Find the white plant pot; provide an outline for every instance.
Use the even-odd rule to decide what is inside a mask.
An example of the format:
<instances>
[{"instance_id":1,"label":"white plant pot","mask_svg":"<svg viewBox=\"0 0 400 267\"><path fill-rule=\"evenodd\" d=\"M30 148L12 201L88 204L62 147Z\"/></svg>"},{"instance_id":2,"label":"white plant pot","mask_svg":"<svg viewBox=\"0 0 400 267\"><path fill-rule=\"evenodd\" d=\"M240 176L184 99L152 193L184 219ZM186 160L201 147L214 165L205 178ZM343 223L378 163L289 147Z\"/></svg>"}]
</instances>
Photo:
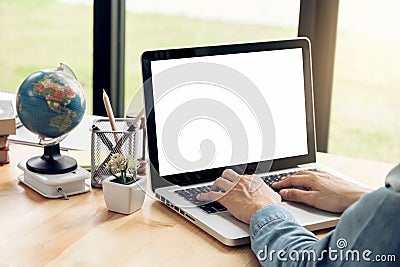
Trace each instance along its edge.
<instances>
[{"instance_id":1,"label":"white plant pot","mask_svg":"<svg viewBox=\"0 0 400 267\"><path fill-rule=\"evenodd\" d=\"M112 176L105 179L102 183L104 197L106 205L108 210L124 214L130 214L138 210L142 207L144 200L146 192L146 188L147 180L145 177L138 177L139 181L129 185L124 185L112 182L115 177Z\"/></svg>"}]
</instances>

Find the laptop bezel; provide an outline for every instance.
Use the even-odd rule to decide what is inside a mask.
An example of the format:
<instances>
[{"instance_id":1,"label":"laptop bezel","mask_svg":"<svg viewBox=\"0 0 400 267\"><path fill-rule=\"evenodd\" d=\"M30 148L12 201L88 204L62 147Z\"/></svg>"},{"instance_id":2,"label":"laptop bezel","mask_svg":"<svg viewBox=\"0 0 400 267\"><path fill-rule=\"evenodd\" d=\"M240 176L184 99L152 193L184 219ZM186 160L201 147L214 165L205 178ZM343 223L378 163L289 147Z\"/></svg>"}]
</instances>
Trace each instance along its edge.
<instances>
[{"instance_id":1,"label":"laptop bezel","mask_svg":"<svg viewBox=\"0 0 400 267\"><path fill-rule=\"evenodd\" d=\"M146 123L150 164L151 184L153 192L158 188L174 184L187 185L204 182L212 181L218 177L224 169L237 167L235 166L229 166L218 168L166 176L160 178L158 170L159 166L155 116L154 99L152 81L151 62L162 60L233 54L240 53L289 49L298 48L302 48L303 60L304 88L306 115L307 140L308 154L293 157L257 162L247 163L245 173L252 174L291 168L304 164L312 163L316 162L315 126L314 121L313 89L312 80L312 65L310 43L307 38L296 38L296 39L249 43L196 47L146 51L141 55L142 67L144 98L145 108L147 121Z\"/></svg>"}]
</instances>

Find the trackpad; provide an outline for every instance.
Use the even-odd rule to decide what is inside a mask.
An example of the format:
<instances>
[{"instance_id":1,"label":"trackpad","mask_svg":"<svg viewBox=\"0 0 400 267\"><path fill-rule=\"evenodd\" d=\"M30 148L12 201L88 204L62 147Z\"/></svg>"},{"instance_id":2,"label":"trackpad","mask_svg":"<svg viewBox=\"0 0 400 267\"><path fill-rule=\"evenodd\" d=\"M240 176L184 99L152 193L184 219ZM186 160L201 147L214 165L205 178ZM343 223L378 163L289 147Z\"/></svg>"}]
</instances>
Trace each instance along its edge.
<instances>
[{"instance_id":1,"label":"trackpad","mask_svg":"<svg viewBox=\"0 0 400 267\"><path fill-rule=\"evenodd\" d=\"M281 206L291 213L295 218L298 223L303 226L313 225L325 222L332 221L338 221L340 218L340 214L320 210L304 204L288 202L282 202ZM337 224L332 225L331 223L325 227L331 227Z\"/></svg>"}]
</instances>

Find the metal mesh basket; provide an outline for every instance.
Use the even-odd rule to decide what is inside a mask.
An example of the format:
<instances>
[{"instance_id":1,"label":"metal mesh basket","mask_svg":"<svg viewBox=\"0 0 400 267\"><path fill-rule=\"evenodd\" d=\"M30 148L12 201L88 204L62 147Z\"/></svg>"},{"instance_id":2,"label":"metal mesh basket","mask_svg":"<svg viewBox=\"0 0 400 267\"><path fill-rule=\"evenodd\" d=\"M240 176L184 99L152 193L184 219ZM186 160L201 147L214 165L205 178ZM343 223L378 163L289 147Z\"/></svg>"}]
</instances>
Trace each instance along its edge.
<instances>
[{"instance_id":1,"label":"metal mesh basket","mask_svg":"<svg viewBox=\"0 0 400 267\"><path fill-rule=\"evenodd\" d=\"M110 123L108 119L100 119L94 122L92 131L91 148L91 181L92 187L102 187L102 181L111 175L106 167L106 165L110 159L112 154L121 153L126 156L127 155L135 156L135 146L136 128L133 124L134 118L128 119L116 119L116 131L112 131Z\"/></svg>"}]
</instances>

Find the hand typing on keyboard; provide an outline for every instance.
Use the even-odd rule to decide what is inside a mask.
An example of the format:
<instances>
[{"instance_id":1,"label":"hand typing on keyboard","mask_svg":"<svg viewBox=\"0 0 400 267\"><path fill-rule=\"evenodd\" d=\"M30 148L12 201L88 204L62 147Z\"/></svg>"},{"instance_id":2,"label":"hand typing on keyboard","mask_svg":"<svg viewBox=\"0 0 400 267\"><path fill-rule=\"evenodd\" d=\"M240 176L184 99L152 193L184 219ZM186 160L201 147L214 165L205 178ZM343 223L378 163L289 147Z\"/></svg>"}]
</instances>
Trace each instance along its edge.
<instances>
[{"instance_id":1,"label":"hand typing on keyboard","mask_svg":"<svg viewBox=\"0 0 400 267\"><path fill-rule=\"evenodd\" d=\"M211 187L211 191L206 193L202 193L197 196L198 201L217 201L227 208L234 217L248 224L253 214L259 209L272 204L277 204L281 202L281 196L268 187L259 176L253 175L240 175L231 170L225 170L219 179L217 179Z\"/></svg>"},{"instance_id":2,"label":"hand typing on keyboard","mask_svg":"<svg viewBox=\"0 0 400 267\"><path fill-rule=\"evenodd\" d=\"M293 171L291 172L275 174L270 174L261 177L267 185L271 187L273 183L278 182L282 179L286 177L297 173L299 171ZM301 186L292 186L292 188L294 188L309 191L310 189L309 187ZM309 169L309 171L319 171L316 169ZM272 188L273 189L278 192L280 190Z\"/></svg>"},{"instance_id":3,"label":"hand typing on keyboard","mask_svg":"<svg viewBox=\"0 0 400 267\"><path fill-rule=\"evenodd\" d=\"M195 205L196 205L204 211L209 214L226 211L227 209L218 202L215 201L206 203L197 199L197 195L201 193L207 193L211 190L211 186L201 186L199 187L191 188L178 190L174 192L176 193L190 202Z\"/></svg>"},{"instance_id":4,"label":"hand typing on keyboard","mask_svg":"<svg viewBox=\"0 0 400 267\"><path fill-rule=\"evenodd\" d=\"M227 170L212 184L210 192L201 193L197 196L197 200L202 201L217 201L227 208L233 216L246 223L249 223L252 216L257 210L269 205L278 204L281 202L281 197L286 200L304 203L324 210L336 212L342 212L349 206L356 201L363 195L371 191L371 190L339 178L325 172L303 171L284 177L278 182L272 184L273 189L280 190L279 194L273 191L260 176L239 175L231 170ZM307 187L310 191L301 190L295 187Z\"/></svg>"},{"instance_id":5,"label":"hand typing on keyboard","mask_svg":"<svg viewBox=\"0 0 400 267\"><path fill-rule=\"evenodd\" d=\"M371 190L342 179L325 172L302 171L283 178L278 182L272 183L272 188L279 190L279 193L283 199L290 201L299 202L324 210L334 212L342 212L366 193L371 192ZM300 190L298 189L308 188L308 191Z\"/></svg>"}]
</instances>

